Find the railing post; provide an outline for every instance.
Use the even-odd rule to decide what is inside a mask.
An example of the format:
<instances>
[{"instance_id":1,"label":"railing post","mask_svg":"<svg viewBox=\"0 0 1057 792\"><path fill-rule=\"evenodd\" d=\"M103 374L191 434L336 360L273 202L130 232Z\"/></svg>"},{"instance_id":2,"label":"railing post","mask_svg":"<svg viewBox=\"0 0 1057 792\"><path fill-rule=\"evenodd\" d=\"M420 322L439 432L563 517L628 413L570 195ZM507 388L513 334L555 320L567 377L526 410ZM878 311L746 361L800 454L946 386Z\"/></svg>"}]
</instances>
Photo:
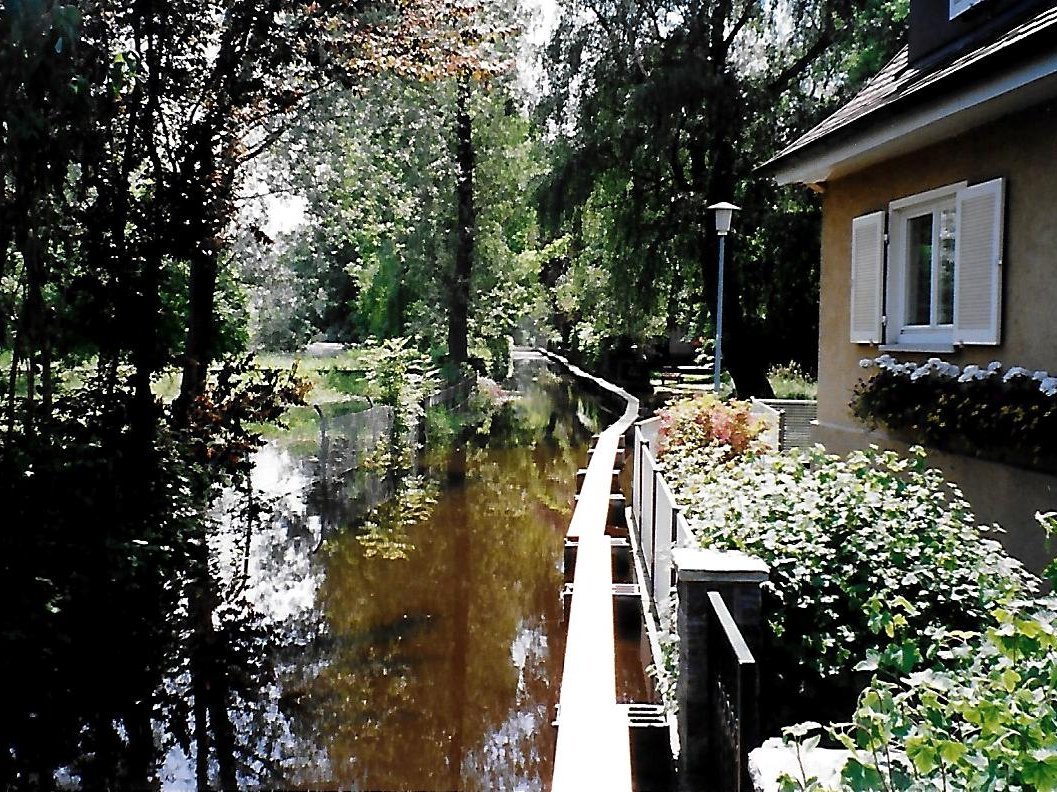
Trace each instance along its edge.
<instances>
[{"instance_id":1,"label":"railing post","mask_svg":"<svg viewBox=\"0 0 1057 792\"><path fill-rule=\"evenodd\" d=\"M678 547L678 525L679 519L684 507L677 505L673 505L671 516L671 535L670 539L673 550ZM677 582L676 577L677 573L673 555L673 561L671 569L670 582L669 580L670 587L675 587Z\"/></svg>"},{"instance_id":2,"label":"railing post","mask_svg":"<svg viewBox=\"0 0 1057 792\"><path fill-rule=\"evenodd\" d=\"M764 562L739 552L721 552L699 548L675 548L673 554L678 598L677 629L679 644L677 698L680 745L678 789L682 792L707 788L720 769L710 765L709 757L716 754L712 741L718 736L711 734L712 712L713 670L710 666L718 660L708 656L708 630L719 625L710 625L709 591L719 592L751 649L758 647L761 613L760 585L768 579L769 569ZM756 712L739 713L748 729L743 731L745 753L755 746Z\"/></svg>"},{"instance_id":3,"label":"railing post","mask_svg":"<svg viewBox=\"0 0 1057 792\"><path fill-rule=\"evenodd\" d=\"M650 575L651 582L656 580L657 530L657 509L658 493L660 486L660 482L663 476L664 465L658 462L655 462L652 486L651 515L651 531L652 535L651 548Z\"/></svg>"},{"instance_id":4,"label":"railing post","mask_svg":"<svg viewBox=\"0 0 1057 792\"><path fill-rule=\"evenodd\" d=\"M641 438L641 429L636 427L636 436L638 437L636 458L635 465L635 472L638 482L637 493L638 497L635 505L637 509L636 518L636 524L639 529L641 539L642 510L643 488L643 464L645 449L647 442L644 438Z\"/></svg>"}]
</instances>

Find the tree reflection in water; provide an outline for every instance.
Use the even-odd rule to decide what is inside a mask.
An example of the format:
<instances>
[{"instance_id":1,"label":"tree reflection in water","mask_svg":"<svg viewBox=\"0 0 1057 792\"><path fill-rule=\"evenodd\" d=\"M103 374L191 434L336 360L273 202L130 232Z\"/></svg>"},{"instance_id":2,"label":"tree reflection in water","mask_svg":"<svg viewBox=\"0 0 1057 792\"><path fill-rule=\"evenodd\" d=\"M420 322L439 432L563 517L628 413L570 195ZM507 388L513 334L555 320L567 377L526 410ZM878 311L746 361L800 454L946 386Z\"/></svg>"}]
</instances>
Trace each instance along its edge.
<instances>
[{"instance_id":1,"label":"tree reflection in water","mask_svg":"<svg viewBox=\"0 0 1057 792\"><path fill-rule=\"evenodd\" d=\"M313 662L291 667L283 677L287 713L298 743L315 745L319 753L292 751L283 762L286 783L355 785L373 789L454 789L541 788L549 774L553 736L550 725L561 658L553 649L558 630L562 540L571 510L572 484L594 426L576 419L596 412L542 367L522 366L520 386L524 397L494 418L487 442L469 442L423 464L424 477L445 485L428 518L413 524L399 540L411 545L402 558L368 552L356 530L339 533L326 542L321 553L322 577L314 606L326 623Z\"/></svg>"},{"instance_id":2,"label":"tree reflection in water","mask_svg":"<svg viewBox=\"0 0 1057 792\"><path fill-rule=\"evenodd\" d=\"M153 488L183 487L179 460L161 455L147 468L118 453L124 464L98 466L89 458L68 464L69 486L107 495L107 512L135 527L124 538L104 533L72 559L43 540L7 540L8 553L4 591L21 612L4 623L3 646L10 661L0 724L0 779L11 788L81 788L355 787L374 789L536 789L545 786L553 749L552 716L561 664L559 636L562 539L571 511L574 478L596 423L597 407L538 362L517 365L519 398L489 418L488 431L439 454L428 454L398 477L381 470L366 479L335 434L325 457L302 458L273 444L258 453L250 489L226 492L205 524L193 509L158 520L148 509ZM17 509L13 516L21 526L52 515L58 507ZM131 559L113 550L141 548ZM61 530L75 531L69 514ZM64 581L56 595L48 581Z\"/></svg>"}]
</instances>

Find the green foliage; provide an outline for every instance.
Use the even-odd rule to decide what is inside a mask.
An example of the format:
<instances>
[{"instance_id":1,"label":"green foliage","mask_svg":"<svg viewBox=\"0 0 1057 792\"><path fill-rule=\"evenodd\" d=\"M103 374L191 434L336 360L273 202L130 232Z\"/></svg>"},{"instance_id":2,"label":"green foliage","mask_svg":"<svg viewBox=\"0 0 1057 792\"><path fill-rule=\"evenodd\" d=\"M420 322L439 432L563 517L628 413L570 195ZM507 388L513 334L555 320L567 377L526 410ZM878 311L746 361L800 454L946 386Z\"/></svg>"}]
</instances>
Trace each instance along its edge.
<instances>
[{"instance_id":1,"label":"green foliage","mask_svg":"<svg viewBox=\"0 0 1057 792\"><path fill-rule=\"evenodd\" d=\"M768 378L773 389L775 398L784 399L813 400L817 398L817 380L807 374L799 364L794 361L786 364L773 366L768 372Z\"/></svg>"},{"instance_id":2,"label":"green foliage","mask_svg":"<svg viewBox=\"0 0 1057 792\"><path fill-rule=\"evenodd\" d=\"M1057 534L1057 511L1046 513L1036 513L1036 519L1043 528L1046 534L1048 542L1052 542ZM1050 583L1051 587L1057 589L1057 557L1046 567L1044 575Z\"/></svg>"},{"instance_id":3,"label":"green foliage","mask_svg":"<svg viewBox=\"0 0 1057 792\"><path fill-rule=\"evenodd\" d=\"M842 743L855 753L843 772L843 787L852 790L987 790L1000 789L1057 790L1057 701L1053 694L1057 671L1057 599L1046 598L1035 600L1009 600L994 608L976 631L940 630L931 635L930 661L922 670L903 676L898 683L875 680L862 694L852 721L833 730Z\"/></svg>"},{"instance_id":4,"label":"green foliage","mask_svg":"<svg viewBox=\"0 0 1057 792\"><path fill-rule=\"evenodd\" d=\"M307 204L306 223L280 242L278 254L248 237L240 247L240 265L252 285L255 312L254 343L262 347L294 349L312 337L349 342L409 335L438 359L446 352L446 322L454 262L457 173L451 136L455 106L454 87L447 81L425 83L384 74L354 92L339 90L322 93L302 122L297 147L277 154L271 166ZM471 103L476 160L475 179L476 227L469 316L470 352L484 371L503 377L509 361L507 336L531 339L542 336L546 304L539 280L541 259L531 195L542 169L541 145L505 85L478 90Z\"/></svg>"},{"instance_id":5,"label":"green foliage","mask_svg":"<svg viewBox=\"0 0 1057 792\"><path fill-rule=\"evenodd\" d=\"M961 369L933 357L923 364L900 363L886 355L873 360L866 359L860 364L865 367L877 365L881 371L856 385L850 408L859 419L874 427L879 424L936 448L1057 472L1057 454L1050 438L1057 436L1057 379L1044 372L1031 372L1017 366L1004 371L997 361L986 367L971 365Z\"/></svg>"},{"instance_id":6,"label":"green foliage","mask_svg":"<svg viewBox=\"0 0 1057 792\"><path fill-rule=\"evenodd\" d=\"M705 546L742 551L763 559L772 569L763 604L768 627L763 654L769 670L762 683L775 689L773 714L788 722L802 716L840 717L850 709L861 685L852 670L858 663L885 664L905 671L934 649L929 634L938 628L979 629L996 601L1031 592L1036 581L977 525L962 494L936 470L927 468L924 452L917 448L909 459L874 449L853 452L844 460L821 450L743 457L722 465L709 448L669 450L666 469L694 533Z\"/></svg>"},{"instance_id":7,"label":"green foliage","mask_svg":"<svg viewBox=\"0 0 1057 792\"><path fill-rule=\"evenodd\" d=\"M458 413L444 406L437 406L426 409L425 422L427 442L431 449L450 448L456 440L463 427L463 423Z\"/></svg>"},{"instance_id":8,"label":"green foliage","mask_svg":"<svg viewBox=\"0 0 1057 792\"><path fill-rule=\"evenodd\" d=\"M251 454L262 445L263 441L257 427L268 424L278 424L290 406L304 406L304 398L310 389L310 383L298 376L296 366L288 371L258 367L251 356L224 361L215 378L209 381L205 391L192 405L185 420L181 439L213 487L226 483L233 477L247 476L252 466Z\"/></svg>"},{"instance_id":9,"label":"green foliage","mask_svg":"<svg viewBox=\"0 0 1057 792\"><path fill-rule=\"evenodd\" d=\"M334 367L326 371L324 377L325 384L334 391L345 395L362 396L366 395L368 391L368 378L363 371L352 371Z\"/></svg>"},{"instance_id":10,"label":"green foliage","mask_svg":"<svg viewBox=\"0 0 1057 792\"><path fill-rule=\"evenodd\" d=\"M406 434L419 426L424 414L422 401L436 390L438 383L436 373L428 357L413 347L407 338L397 338L370 344L363 350L362 359L366 372L368 394L380 403L394 408L393 434L394 445L398 445Z\"/></svg>"},{"instance_id":11,"label":"green foliage","mask_svg":"<svg viewBox=\"0 0 1057 792\"><path fill-rule=\"evenodd\" d=\"M708 334L715 310L717 244L709 204L728 199L742 206L727 248L727 358L742 394L766 391L766 366L792 359L813 370L816 362L819 202L801 189L779 188L753 171L860 85L873 65L895 54L905 29L906 0L858 3L824 0L786 5L668 0L652 4L574 0L566 5L547 52L548 88L538 113L557 134L549 173L539 195L547 232L570 240L568 255L554 261L546 274L548 284L577 283L573 295L559 295L555 303L556 324L564 342L590 352L608 336L629 335L640 344L656 333Z\"/></svg>"}]
</instances>

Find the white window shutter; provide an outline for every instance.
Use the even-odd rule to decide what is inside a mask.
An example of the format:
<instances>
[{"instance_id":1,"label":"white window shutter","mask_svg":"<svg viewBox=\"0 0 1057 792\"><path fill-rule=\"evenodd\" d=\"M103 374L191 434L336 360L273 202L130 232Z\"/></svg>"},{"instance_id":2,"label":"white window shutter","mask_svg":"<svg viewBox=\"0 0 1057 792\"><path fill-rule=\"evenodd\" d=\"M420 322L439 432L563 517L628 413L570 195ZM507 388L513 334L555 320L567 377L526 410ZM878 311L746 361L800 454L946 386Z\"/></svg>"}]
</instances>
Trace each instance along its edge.
<instances>
[{"instance_id":1,"label":"white window shutter","mask_svg":"<svg viewBox=\"0 0 1057 792\"><path fill-rule=\"evenodd\" d=\"M878 212L855 218L852 223L852 250L850 316L850 340L854 343L880 344L882 339L883 276L884 266L884 234L885 212Z\"/></svg>"},{"instance_id":2,"label":"white window shutter","mask_svg":"<svg viewBox=\"0 0 1057 792\"><path fill-rule=\"evenodd\" d=\"M1004 184L1001 178L959 190L957 197L957 225L955 251L954 340L956 344L997 345L1000 340L1000 324L1004 211Z\"/></svg>"}]
</instances>

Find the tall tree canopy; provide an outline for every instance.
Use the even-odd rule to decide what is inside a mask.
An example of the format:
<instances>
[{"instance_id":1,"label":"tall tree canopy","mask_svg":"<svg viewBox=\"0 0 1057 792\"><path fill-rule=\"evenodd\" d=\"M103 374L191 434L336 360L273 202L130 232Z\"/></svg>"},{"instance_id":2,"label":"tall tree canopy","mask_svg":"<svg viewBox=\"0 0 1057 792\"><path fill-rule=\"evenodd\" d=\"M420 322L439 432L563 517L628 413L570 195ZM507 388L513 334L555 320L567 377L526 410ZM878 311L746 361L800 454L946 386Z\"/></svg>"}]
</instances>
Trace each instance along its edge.
<instances>
[{"instance_id":1,"label":"tall tree canopy","mask_svg":"<svg viewBox=\"0 0 1057 792\"><path fill-rule=\"evenodd\" d=\"M905 2L826 0L793 3L728 0L574 0L566 5L545 57L549 83L539 111L555 137L555 157L548 184L541 194L541 207L552 234L569 236L571 253L548 272L554 284L577 283L576 293L556 305L570 343L609 332L641 337L684 330L705 333L716 306L716 239L708 205L731 200L741 205L728 268L725 344L734 381L742 395L767 394L766 368L769 363L797 358L813 369L817 322L817 260L818 206L807 197L776 188L752 172L778 148L835 102L898 44L906 11ZM603 312L585 289L592 281L599 284L609 305ZM593 300L586 308L577 304L576 296Z\"/></svg>"}]
</instances>

